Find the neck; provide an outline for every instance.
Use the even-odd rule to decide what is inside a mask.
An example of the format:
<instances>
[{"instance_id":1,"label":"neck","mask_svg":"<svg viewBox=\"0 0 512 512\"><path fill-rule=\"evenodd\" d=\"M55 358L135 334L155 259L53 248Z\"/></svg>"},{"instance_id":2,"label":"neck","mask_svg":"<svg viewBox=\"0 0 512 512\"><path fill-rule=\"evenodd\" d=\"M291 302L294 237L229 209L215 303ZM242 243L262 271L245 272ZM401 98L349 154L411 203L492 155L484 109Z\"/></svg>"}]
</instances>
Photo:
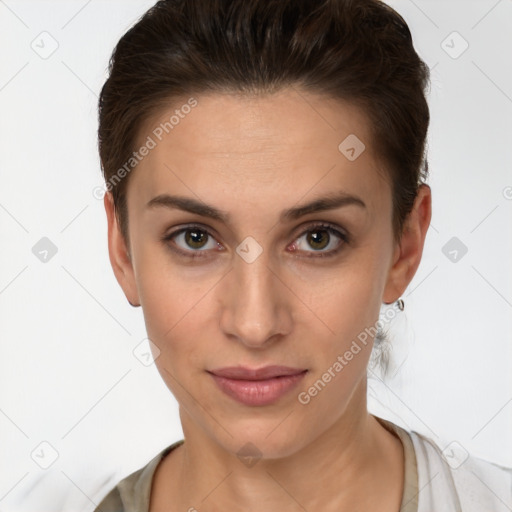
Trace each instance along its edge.
<instances>
[{"instance_id":1,"label":"neck","mask_svg":"<svg viewBox=\"0 0 512 512\"><path fill-rule=\"evenodd\" d=\"M383 497L388 497L389 510L398 510L401 501L403 476L403 450L400 440L384 429L366 409L366 379L359 400L354 398L336 421L316 438L291 454L284 457L270 459L263 457L252 465L244 465L236 454L225 449L209 436L180 408L180 414L185 435L185 443L177 449L172 472L168 473L166 489L173 487L172 496L168 493L167 511L170 503L180 504L181 509L225 510L229 507L237 509L243 503L245 511L280 510L337 511L374 508L384 511Z\"/></svg>"}]
</instances>

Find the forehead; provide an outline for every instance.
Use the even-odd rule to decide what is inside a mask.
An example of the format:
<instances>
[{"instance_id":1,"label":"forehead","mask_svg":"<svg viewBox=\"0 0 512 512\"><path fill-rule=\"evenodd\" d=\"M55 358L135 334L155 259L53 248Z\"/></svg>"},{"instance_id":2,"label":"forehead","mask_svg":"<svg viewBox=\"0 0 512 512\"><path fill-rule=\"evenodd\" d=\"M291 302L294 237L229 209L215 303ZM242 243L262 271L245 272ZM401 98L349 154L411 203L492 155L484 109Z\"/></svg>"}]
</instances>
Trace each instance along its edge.
<instances>
[{"instance_id":1,"label":"forehead","mask_svg":"<svg viewBox=\"0 0 512 512\"><path fill-rule=\"evenodd\" d=\"M343 189L370 198L383 190L382 184L387 180L382 163L374 153L369 123L364 112L354 105L290 88L275 94L259 96L214 93L176 100L167 108L163 108L142 126L139 132L137 148L151 139L152 148L140 162L130 179L134 182L127 188L137 190L133 194L147 200L161 193L178 188L183 192L211 195L212 188L232 195L234 191L242 195L243 189L250 189L252 193L275 194L292 191L296 201L309 190L313 195L315 190Z\"/></svg>"}]
</instances>

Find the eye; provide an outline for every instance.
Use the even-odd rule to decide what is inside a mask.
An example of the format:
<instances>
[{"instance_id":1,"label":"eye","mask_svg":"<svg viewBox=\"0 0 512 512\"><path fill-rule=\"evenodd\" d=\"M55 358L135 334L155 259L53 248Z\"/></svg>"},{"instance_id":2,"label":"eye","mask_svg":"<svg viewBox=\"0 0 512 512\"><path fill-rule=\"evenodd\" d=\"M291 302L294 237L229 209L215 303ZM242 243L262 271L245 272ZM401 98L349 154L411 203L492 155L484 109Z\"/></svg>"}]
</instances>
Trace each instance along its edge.
<instances>
[{"instance_id":1,"label":"eye","mask_svg":"<svg viewBox=\"0 0 512 512\"><path fill-rule=\"evenodd\" d=\"M217 249L222 250L221 244L205 229L199 226L189 226L177 230L163 237L162 241L164 241L170 249L179 254L189 257L205 257L205 254L193 254Z\"/></svg>"},{"instance_id":2,"label":"eye","mask_svg":"<svg viewBox=\"0 0 512 512\"><path fill-rule=\"evenodd\" d=\"M340 251L342 246L349 241L348 236L328 224L323 223L312 226L306 231L301 234L293 243L290 247L292 252L301 251L308 253L319 253L306 256L308 257L327 257L336 255Z\"/></svg>"},{"instance_id":3,"label":"eye","mask_svg":"<svg viewBox=\"0 0 512 512\"><path fill-rule=\"evenodd\" d=\"M349 242L349 235L343 233L329 224L322 223L311 226L305 231L288 247L291 252L297 252L310 253L305 257L327 257L334 256L340 251L344 244ZM197 225L193 225L180 228L162 237L162 241L171 250L181 256L189 258L209 258L209 251L214 250L220 251L224 250L223 246L215 239L207 229Z\"/></svg>"}]
</instances>

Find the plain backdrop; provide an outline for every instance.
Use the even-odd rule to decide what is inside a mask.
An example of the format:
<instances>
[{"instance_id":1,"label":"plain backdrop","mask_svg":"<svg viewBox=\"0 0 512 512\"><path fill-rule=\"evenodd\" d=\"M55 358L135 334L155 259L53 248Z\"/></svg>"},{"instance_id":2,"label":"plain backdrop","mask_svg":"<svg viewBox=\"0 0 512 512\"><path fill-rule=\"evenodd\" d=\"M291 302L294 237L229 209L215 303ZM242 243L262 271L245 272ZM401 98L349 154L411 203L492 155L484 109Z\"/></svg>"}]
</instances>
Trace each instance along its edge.
<instances>
[{"instance_id":1,"label":"plain backdrop","mask_svg":"<svg viewBox=\"0 0 512 512\"><path fill-rule=\"evenodd\" d=\"M102 201L94 197L93 190L102 184L96 141L98 93L105 79L109 55L121 35L154 3L147 0L0 1L0 35L2 59L0 69L0 224L1 228L0 275L0 510L12 512L34 510L91 510L118 480L147 463L156 453L182 436L177 405L153 365L142 364L140 354L147 350L142 310L130 307L115 279L108 259L106 218ZM404 296L406 310L389 325L394 348L393 363L388 381L369 380L369 410L430 437L443 448L455 446L499 464L512 465L512 167L512 67L512 0L447 1L405 0L390 3L404 16L412 31L417 51L431 69L429 156L433 197L433 215L420 268Z\"/></svg>"}]
</instances>

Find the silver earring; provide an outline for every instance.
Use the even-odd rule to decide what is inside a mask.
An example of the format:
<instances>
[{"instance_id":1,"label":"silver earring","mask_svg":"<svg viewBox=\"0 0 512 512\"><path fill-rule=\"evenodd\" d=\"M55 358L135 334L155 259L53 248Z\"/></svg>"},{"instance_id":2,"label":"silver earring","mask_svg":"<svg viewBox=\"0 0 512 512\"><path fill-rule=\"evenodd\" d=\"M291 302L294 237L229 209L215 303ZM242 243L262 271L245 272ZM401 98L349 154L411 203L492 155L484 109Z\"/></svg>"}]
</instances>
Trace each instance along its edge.
<instances>
[{"instance_id":1,"label":"silver earring","mask_svg":"<svg viewBox=\"0 0 512 512\"><path fill-rule=\"evenodd\" d=\"M403 311L405 306L403 299L401 299L401 298L397 300L396 303L397 306L400 311Z\"/></svg>"}]
</instances>

